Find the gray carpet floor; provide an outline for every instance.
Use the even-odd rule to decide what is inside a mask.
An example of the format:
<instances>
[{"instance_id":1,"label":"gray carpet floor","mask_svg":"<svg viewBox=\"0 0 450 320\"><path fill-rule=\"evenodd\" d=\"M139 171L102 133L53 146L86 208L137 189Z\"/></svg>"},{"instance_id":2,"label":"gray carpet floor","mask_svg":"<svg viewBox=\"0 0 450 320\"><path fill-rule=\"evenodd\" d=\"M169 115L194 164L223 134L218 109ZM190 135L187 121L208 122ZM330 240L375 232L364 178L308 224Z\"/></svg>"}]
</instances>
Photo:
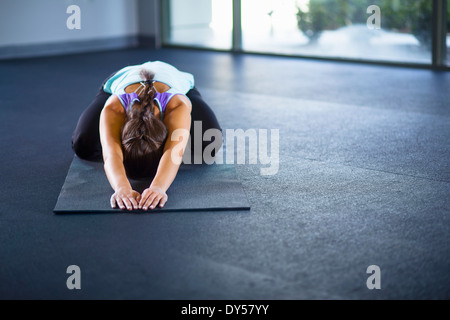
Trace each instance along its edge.
<instances>
[{"instance_id":1,"label":"gray carpet floor","mask_svg":"<svg viewBox=\"0 0 450 320\"><path fill-rule=\"evenodd\" d=\"M450 299L450 103L450 73L428 70L274 57L175 49L130 49L126 50L20 60L0 61L0 163L1 167L0 236L0 299L360 299ZM251 206L250 211L188 212L140 214L54 215L53 210L73 157L70 140L79 115L93 97L103 79L122 66L140 63L148 60L163 60L195 75L197 87L216 113L224 129L279 129L279 166L276 174L265 176L260 173L267 165L260 162L237 164L236 170ZM67 290L68 265L78 265L81 270L81 290ZM366 285L369 265L378 265L381 271L381 289L369 290Z\"/></svg>"}]
</instances>

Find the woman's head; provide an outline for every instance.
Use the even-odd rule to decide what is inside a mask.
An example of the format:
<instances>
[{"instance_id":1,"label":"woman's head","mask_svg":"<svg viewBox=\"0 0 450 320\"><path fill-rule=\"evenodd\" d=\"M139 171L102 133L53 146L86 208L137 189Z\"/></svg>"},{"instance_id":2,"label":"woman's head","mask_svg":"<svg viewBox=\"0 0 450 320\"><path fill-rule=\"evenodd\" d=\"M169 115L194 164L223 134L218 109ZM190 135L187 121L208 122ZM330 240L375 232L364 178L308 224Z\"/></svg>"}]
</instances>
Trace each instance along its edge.
<instances>
[{"instance_id":1,"label":"woman's head","mask_svg":"<svg viewBox=\"0 0 450 320\"><path fill-rule=\"evenodd\" d=\"M167 136L167 130L164 124L160 119L156 118L153 112L155 89L153 86L153 80L154 74L146 70L141 70L141 77L144 79L137 91L140 101L139 105L135 105L127 110L127 120L122 130L121 139L122 137L122 146L124 158L124 165L128 175L131 177L145 177L154 175L161 157Z\"/></svg>"}]
</instances>

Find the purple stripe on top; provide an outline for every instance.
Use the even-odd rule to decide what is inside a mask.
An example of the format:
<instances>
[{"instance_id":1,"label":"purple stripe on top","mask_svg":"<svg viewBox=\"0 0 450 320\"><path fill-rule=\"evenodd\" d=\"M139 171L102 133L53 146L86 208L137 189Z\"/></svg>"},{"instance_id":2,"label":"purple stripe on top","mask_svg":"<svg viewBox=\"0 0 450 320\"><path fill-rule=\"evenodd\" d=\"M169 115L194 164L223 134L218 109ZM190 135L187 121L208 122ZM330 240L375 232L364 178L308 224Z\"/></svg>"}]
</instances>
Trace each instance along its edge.
<instances>
[{"instance_id":1,"label":"purple stripe on top","mask_svg":"<svg viewBox=\"0 0 450 320\"><path fill-rule=\"evenodd\" d=\"M126 93L118 95L118 96L121 101L123 106L124 106L125 110L128 110L129 106L130 108L134 102L140 102L139 98L137 94L138 93L132 92L134 93Z\"/></svg>"},{"instance_id":2,"label":"purple stripe on top","mask_svg":"<svg viewBox=\"0 0 450 320\"><path fill-rule=\"evenodd\" d=\"M172 97L178 94L179 93L174 93L162 92L164 93L155 92L155 95L154 100L157 100L156 101L161 113L161 117L163 117L167 105ZM126 111L136 102L140 102L139 97L137 93L133 92L134 93L126 93L118 95L119 98Z\"/></svg>"},{"instance_id":3,"label":"purple stripe on top","mask_svg":"<svg viewBox=\"0 0 450 320\"><path fill-rule=\"evenodd\" d=\"M157 92L155 94L155 99L158 100L161 107L161 112L165 112L166 107L171 98L176 94L174 94L165 92L161 93Z\"/></svg>"}]
</instances>

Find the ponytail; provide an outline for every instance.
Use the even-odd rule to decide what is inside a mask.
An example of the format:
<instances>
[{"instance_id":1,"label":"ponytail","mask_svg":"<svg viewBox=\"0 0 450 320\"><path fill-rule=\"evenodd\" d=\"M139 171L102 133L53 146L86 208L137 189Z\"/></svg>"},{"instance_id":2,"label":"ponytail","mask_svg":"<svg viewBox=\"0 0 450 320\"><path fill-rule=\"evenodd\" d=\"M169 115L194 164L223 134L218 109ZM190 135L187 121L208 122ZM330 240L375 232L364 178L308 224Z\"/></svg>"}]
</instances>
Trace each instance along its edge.
<instances>
[{"instance_id":1,"label":"ponytail","mask_svg":"<svg viewBox=\"0 0 450 320\"><path fill-rule=\"evenodd\" d=\"M140 102L140 108L130 108L127 113L127 121L122 130L122 146L124 158L124 164L128 174L131 176L144 176L153 175L155 171L163 150L165 141L168 133L164 123L154 115L153 111L154 105L155 89L153 85L154 74L148 70L142 69L140 73L142 78L141 85L137 90Z\"/></svg>"},{"instance_id":2,"label":"ponytail","mask_svg":"<svg viewBox=\"0 0 450 320\"><path fill-rule=\"evenodd\" d=\"M141 89L138 94L140 99L141 105L140 109L143 117L149 111L153 116L153 111L155 92L156 90L153 85L154 73L151 72L145 69L140 70L140 74L143 80L141 83Z\"/></svg>"}]
</instances>

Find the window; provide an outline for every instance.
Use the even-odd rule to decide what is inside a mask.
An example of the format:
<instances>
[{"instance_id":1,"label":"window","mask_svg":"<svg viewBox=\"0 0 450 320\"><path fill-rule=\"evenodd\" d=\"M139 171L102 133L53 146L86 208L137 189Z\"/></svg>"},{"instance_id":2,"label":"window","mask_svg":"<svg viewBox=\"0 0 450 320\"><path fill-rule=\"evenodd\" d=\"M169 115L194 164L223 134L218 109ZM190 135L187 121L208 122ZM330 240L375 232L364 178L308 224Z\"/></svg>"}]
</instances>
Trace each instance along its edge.
<instances>
[{"instance_id":1,"label":"window","mask_svg":"<svg viewBox=\"0 0 450 320\"><path fill-rule=\"evenodd\" d=\"M447 32L446 41L447 50L446 63L448 65L450 65L450 0L447 0L447 19L446 28Z\"/></svg>"},{"instance_id":2,"label":"window","mask_svg":"<svg viewBox=\"0 0 450 320\"><path fill-rule=\"evenodd\" d=\"M185 45L227 50L231 49L232 43L232 4L231 0L173 0L167 1L165 0L161 3L166 7L163 7L164 27L164 43L175 45Z\"/></svg>"},{"instance_id":3,"label":"window","mask_svg":"<svg viewBox=\"0 0 450 320\"><path fill-rule=\"evenodd\" d=\"M248 51L283 53L298 55L356 59L427 63L431 63L432 7L433 1L427 0L321 0L242 0L242 20L243 50Z\"/></svg>"},{"instance_id":4,"label":"window","mask_svg":"<svg viewBox=\"0 0 450 320\"><path fill-rule=\"evenodd\" d=\"M450 66L450 0L160 0L165 10L163 14L163 44L250 52L352 60L433 65L441 66L444 60Z\"/></svg>"}]
</instances>

